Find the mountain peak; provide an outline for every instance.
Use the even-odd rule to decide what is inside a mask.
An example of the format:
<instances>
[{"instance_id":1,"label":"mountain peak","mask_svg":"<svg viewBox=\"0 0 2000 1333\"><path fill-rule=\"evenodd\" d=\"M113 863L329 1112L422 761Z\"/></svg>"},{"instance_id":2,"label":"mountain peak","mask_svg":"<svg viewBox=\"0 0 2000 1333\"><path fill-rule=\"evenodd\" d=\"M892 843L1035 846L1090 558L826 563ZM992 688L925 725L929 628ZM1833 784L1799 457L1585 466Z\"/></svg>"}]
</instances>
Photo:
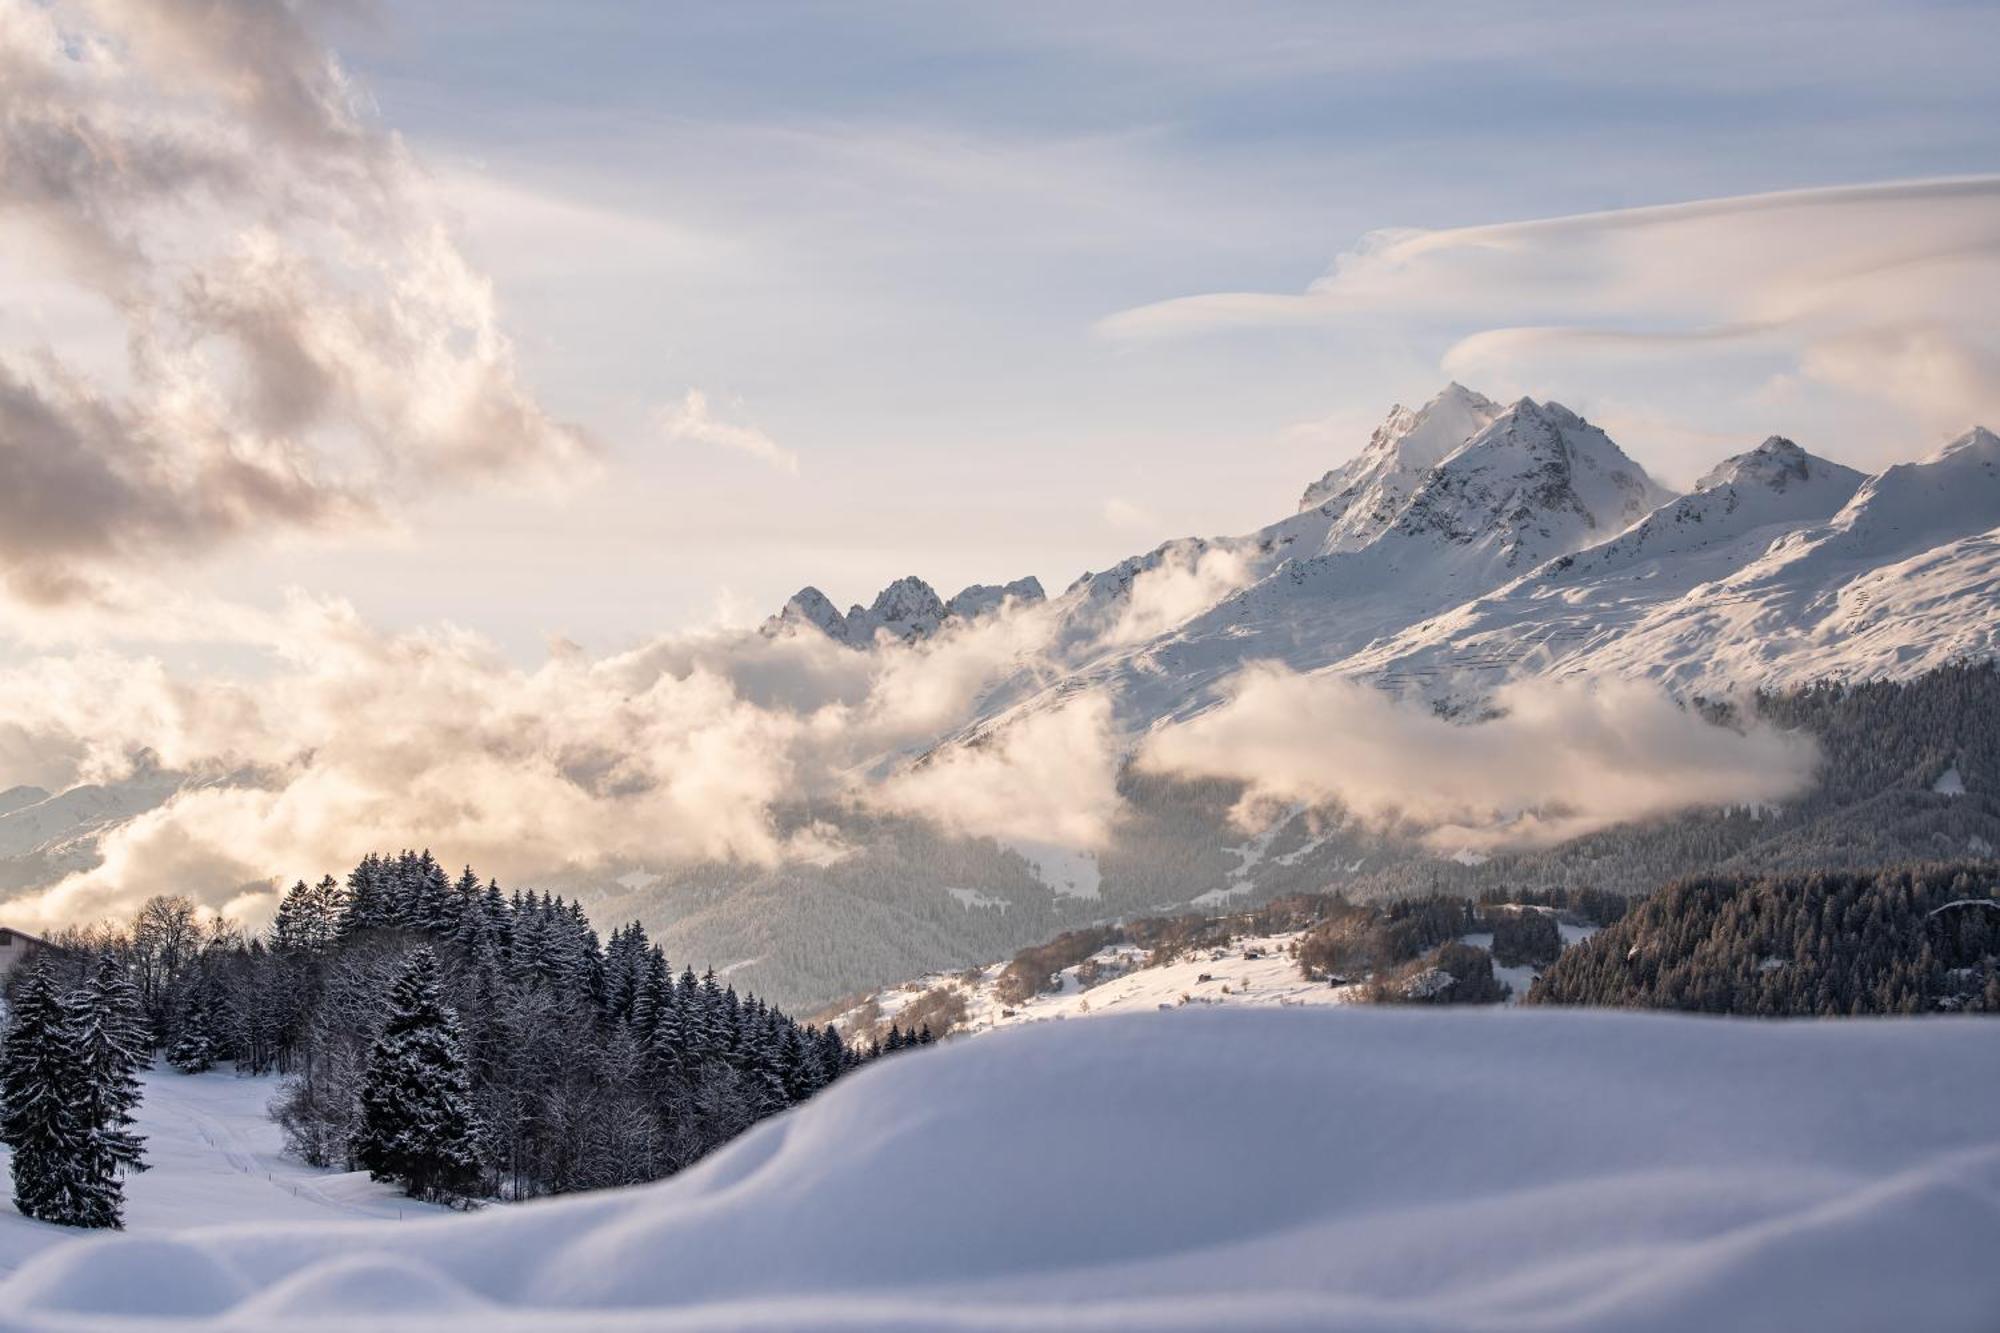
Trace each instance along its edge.
<instances>
[{"instance_id":1,"label":"mountain peak","mask_svg":"<svg viewBox=\"0 0 2000 1333\"><path fill-rule=\"evenodd\" d=\"M1429 473L1501 414L1501 406L1454 381L1418 409L1395 406L1358 455L1305 488L1297 509L1301 514L1317 509L1333 521L1326 540L1327 549L1352 549L1385 530Z\"/></svg>"},{"instance_id":2,"label":"mountain peak","mask_svg":"<svg viewBox=\"0 0 2000 1333\"><path fill-rule=\"evenodd\" d=\"M816 587L808 585L792 596L777 615L767 621L764 628L769 635L797 625L809 625L834 638L843 638L843 617L833 602Z\"/></svg>"},{"instance_id":3,"label":"mountain peak","mask_svg":"<svg viewBox=\"0 0 2000 1333\"><path fill-rule=\"evenodd\" d=\"M968 620L997 610L1010 602L1030 604L1045 600L1045 593L1034 575L1002 585L970 585L946 603L926 580L912 575L897 579L879 591L870 606L854 605L844 615L817 587L804 587L761 627L765 636L777 636L808 625L839 643L858 648L872 647L881 632L904 642L931 636L949 619Z\"/></svg>"},{"instance_id":4,"label":"mountain peak","mask_svg":"<svg viewBox=\"0 0 2000 1333\"><path fill-rule=\"evenodd\" d=\"M1394 528L1406 537L1436 535L1459 547L1494 547L1509 569L1529 566L1621 532L1672 496L1660 487L1601 430L1561 404L1522 397L1428 475Z\"/></svg>"},{"instance_id":5,"label":"mountain peak","mask_svg":"<svg viewBox=\"0 0 2000 1333\"><path fill-rule=\"evenodd\" d=\"M1031 575L1004 585L969 585L946 602L946 612L951 616L969 619L1000 609L1010 601L1028 605L1046 601L1046 594L1037 577Z\"/></svg>"},{"instance_id":6,"label":"mountain peak","mask_svg":"<svg viewBox=\"0 0 2000 1333\"><path fill-rule=\"evenodd\" d=\"M2000 459L2000 436L1982 426L1974 426L1946 444L1927 461L1939 461L1964 455L1969 455L1990 460Z\"/></svg>"},{"instance_id":7,"label":"mountain peak","mask_svg":"<svg viewBox=\"0 0 2000 1333\"><path fill-rule=\"evenodd\" d=\"M1780 492L1820 477L1834 477L1855 486L1863 479L1859 472L1817 457L1786 437L1773 435L1751 450L1725 460L1700 478L1695 485L1696 494L1729 486L1760 487Z\"/></svg>"},{"instance_id":8,"label":"mountain peak","mask_svg":"<svg viewBox=\"0 0 2000 1333\"><path fill-rule=\"evenodd\" d=\"M1753 449L1727 459L1702 477L1690 494L1668 501L1618 537L1550 563L1548 577L1574 581L1640 566L1646 562L1722 549L1762 531L1766 544L1773 525L1823 521L1842 509L1865 480L1860 472L1814 456L1789 439L1773 435Z\"/></svg>"}]
</instances>

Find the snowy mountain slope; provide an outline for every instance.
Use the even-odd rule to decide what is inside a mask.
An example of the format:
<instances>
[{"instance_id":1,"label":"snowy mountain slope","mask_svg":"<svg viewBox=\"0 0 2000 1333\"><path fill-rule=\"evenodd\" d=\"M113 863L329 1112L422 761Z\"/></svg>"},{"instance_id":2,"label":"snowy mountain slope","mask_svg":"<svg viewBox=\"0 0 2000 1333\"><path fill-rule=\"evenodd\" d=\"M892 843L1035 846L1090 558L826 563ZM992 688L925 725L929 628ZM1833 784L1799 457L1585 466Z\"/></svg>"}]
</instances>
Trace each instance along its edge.
<instances>
[{"instance_id":1,"label":"snowy mountain slope","mask_svg":"<svg viewBox=\"0 0 2000 1333\"><path fill-rule=\"evenodd\" d=\"M445 1210L405 1198L361 1174L316 1170L283 1155L281 1132L266 1110L278 1084L271 1078L244 1078L220 1071L190 1076L162 1068L142 1074L144 1093L134 1128L144 1139L149 1169L126 1180L126 1228L131 1235L152 1236L217 1224L260 1225L309 1222L409 1219L445 1215ZM25 1218L0 1201L0 1272L12 1272L37 1254L88 1233ZM0 1146L0 1172L4 1172L9 1152Z\"/></svg>"},{"instance_id":2,"label":"snowy mountain slope","mask_svg":"<svg viewBox=\"0 0 2000 1333\"><path fill-rule=\"evenodd\" d=\"M828 1017L851 1042L881 1041L893 1024L913 1030L927 1022L938 1035L974 1035L1024 1024L1110 1016L1199 1005L1229 1008L1316 1006L1367 1002L1366 985L1308 979L1300 967L1295 950L1306 929L1267 931L1244 919L1224 919L1228 942L1193 946L1169 961L1154 961L1147 947L1124 939L1106 945L1085 959L1053 973L1055 987L1017 1000L1002 993L1008 962L928 975L878 991ZM1512 989L1504 1004L1519 1004L1542 969L1529 964L1505 965L1494 963L1494 976ZM926 1007L954 1002L963 1003L963 1014L946 1033L925 1015ZM1557 927L1567 948L1595 935L1598 926L1562 919ZM1491 954L1495 935L1490 930L1464 934L1459 942Z\"/></svg>"},{"instance_id":3,"label":"snowy mountain slope","mask_svg":"<svg viewBox=\"0 0 2000 1333\"><path fill-rule=\"evenodd\" d=\"M1298 672L1347 676L1475 715L1487 694L1517 678L1636 676L1682 695L1790 688L1821 679L1912 681L1948 664L2000 656L2000 499L1992 485L1993 436L1973 431L1939 456L1868 478L1777 437L1720 464L1688 496L1666 497L1603 433L1556 404L1499 405L1455 385L1415 411L1398 408L1361 454L1311 487L1312 504L1247 534L1169 540L1015 611L999 641L1005 654L936 728L854 771L882 778L954 749L1003 748L1008 729L1083 702L1108 704L1114 761L1156 731L1210 708L1247 664L1274 660ZM1350 823L1293 865L1234 866L1245 835L1226 816L1153 785L1125 806L1136 817L1097 858L1091 897L1065 893L1055 876L1023 888L1018 868L956 855L933 870L901 853L875 855L883 824L857 825L850 842L869 848L840 868L745 872L695 901L621 898L618 910L685 925L682 951L716 959L806 957L818 968L834 910L796 904L864 901L896 939L924 942L896 954L850 946L853 964L793 990L794 976L760 972L757 985L810 1004L931 969L965 966L1077 924L1125 913L1152 913L1224 892L1254 903L1274 893L1344 886L1358 893L1397 893L1448 848ZM1730 824L1718 844L1695 816L1654 834L1608 830L1599 842L1505 858L1482 874L1530 883L1609 884L1634 892L1699 867L1690 848L1718 845L1789 868L1973 853L2000 843L1986 805L1943 815L1905 785L1936 780L1914 755L1883 771L1845 747L1839 764L1884 786L1850 791L1781 828ZM874 651L919 654L965 643L969 659L989 650L947 623L928 641ZM950 888L1014 904L1006 910L964 907Z\"/></svg>"},{"instance_id":4,"label":"snowy mountain slope","mask_svg":"<svg viewBox=\"0 0 2000 1333\"><path fill-rule=\"evenodd\" d=\"M1654 678L1679 691L1794 685L1822 677L1900 677L1996 652L1994 547L2000 528L2000 439L1976 428L1930 458L1867 477L1776 437L1713 468L1686 497L1664 492L1599 429L1557 404L1524 399L1505 407L1454 383L1416 411L1397 406L1359 454L1308 487L1296 513L1242 537L1182 538L1078 580L1042 609L1051 621L1044 653L984 695L960 735L973 738L1090 689L1108 692L1127 735L1200 710L1244 663L1271 659L1302 671L1331 671L1465 701L1520 675L1606 673ZM853 633L829 605L795 615L849 642ZM1173 597L1148 596L1171 582Z\"/></svg>"},{"instance_id":5,"label":"snowy mountain slope","mask_svg":"<svg viewBox=\"0 0 2000 1333\"><path fill-rule=\"evenodd\" d=\"M1412 683L1469 692L1518 674L1562 671L1567 660L1620 640L1661 606L1691 595L1706 602L1707 588L1752 564L1777 542L1815 522L1826 522L1851 501L1863 481L1861 473L1814 457L1791 442L1774 436L1756 449L1726 461L1701 479L1693 493L1670 501L1613 539L1561 557L1487 594L1370 645L1345 663L1346 669L1398 686Z\"/></svg>"},{"instance_id":6,"label":"snowy mountain slope","mask_svg":"<svg viewBox=\"0 0 2000 1333\"><path fill-rule=\"evenodd\" d=\"M118 782L80 784L52 794L37 787L17 787L0 794L0 892L46 885L98 863L98 842L105 833L162 804L186 783L185 775L165 772L143 764L138 771Z\"/></svg>"},{"instance_id":7,"label":"snowy mountain slope","mask_svg":"<svg viewBox=\"0 0 2000 1333\"><path fill-rule=\"evenodd\" d=\"M1814 457L1789 440L1774 435L1752 451L1728 459L1698 481L1693 492L1660 507L1624 534L1579 553L1557 559L1545 575L1548 580L1572 583L1708 551L1760 536L1774 537L1795 524L1827 520L1850 501L1865 479L1861 472Z\"/></svg>"},{"instance_id":8,"label":"snowy mountain slope","mask_svg":"<svg viewBox=\"0 0 2000 1333\"><path fill-rule=\"evenodd\" d=\"M1541 675L1607 675L1652 678L1680 693L1791 686L1822 678L1900 678L2000 651L2000 560L2000 439L1975 429L1929 459L1866 477L1776 436L1712 469L1686 497L1664 492L1599 429L1558 404L1523 399L1506 407L1454 383L1416 410L1397 406L1357 456L1310 484L1294 514L1244 536L1178 539L1076 581L1054 600L999 598L1043 616L1042 649L985 690L949 741L974 742L1089 691L1106 695L1127 738L1202 711L1245 664L1270 660L1303 672L1334 672L1466 705L1511 679ZM952 614L927 587L907 579L844 618L809 588L777 618L857 645L936 634ZM980 615L995 608L990 589L977 591Z\"/></svg>"},{"instance_id":9,"label":"snowy mountain slope","mask_svg":"<svg viewBox=\"0 0 2000 1333\"><path fill-rule=\"evenodd\" d=\"M0 792L0 817L25 807L38 804L49 799L51 794L44 788L25 785L18 785Z\"/></svg>"},{"instance_id":10,"label":"snowy mountain slope","mask_svg":"<svg viewBox=\"0 0 2000 1333\"><path fill-rule=\"evenodd\" d=\"M106 785L91 784L78 786L31 802L24 797L35 789L26 790L21 804L0 814L0 858L21 856L57 842L72 840L158 806L183 784L182 776L147 770L121 783Z\"/></svg>"},{"instance_id":11,"label":"snowy mountain slope","mask_svg":"<svg viewBox=\"0 0 2000 1333\"><path fill-rule=\"evenodd\" d=\"M1148 949L1126 941L1105 946L1080 963L1060 970L1057 989L1009 1004L997 991L1007 964L1003 962L951 973L936 973L876 993L832 1019L851 1040L868 1041L871 1027L884 1034L892 1023L921 1024L911 1006L942 989L964 999L965 1016L950 1035L972 1035L1033 1023L1133 1014L1193 1005L1235 1008L1343 1004L1353 999L1347 989L1304 978L1292 953L1299 932L1239 935L1225 947L1201 948L1171 962L1148 966Z\"/></svg>"},{"instance_id":12,"label":"snowy mountain slope","mask_svg":"<svg viewBox=\"0 0 2000 1333\"><path fill-rule=\"evenodd\" d=\"M1395 449L1414 440L1435 451L1442 437L1425 431L1433 420L1487 422L1433 465L1405 496L1386 483L1336 495L1324 503L1244 537L1169 544L1141 562L1127 561L1108 576L1086 576L1053 605L1069 623L1093 623L1084 612L1093 600L1129 595L1139 577L1167 560L1223 557L1236 562L1238 586L1140 642L1064 639L1069 674L1050 685L1045 670L990 694L988 707L1033 711L1082 688L1106 689L1132 732L1202 708L1220 683L1250 661L1275 660L1305 671L1325 668L1387 636L1508 581L1546 561L1617 535L1670 497L1606 435L1560 405L1521 400L1502 411L1454 385L1412 418L1397 417L1377 437L1378 455L1355 476L1394 480L1409 471ZM1349 499L1401 503L1385 523L1347 504Z\"/></svg>"},{"instance_id":13,"label":"snowy mountain slope","mask_svg":"<svg viewBox=\"0 0 2000 1333\"><path fill-rule=\"evenodd\" d=\"M1990 658L2000 651L2000 512L2000 438L1974 429L1922 462L1897 465L1863 483L1843 507L1823 524L1800 526L1733 572L1653 605L1617 640L1601 640L1561 661L1563 671L1646 675L1683 690L1717 690L1732 684L1779 684L1819 678L1876 678L1914 675L1954 661Z\"/></svg>"},{"instance_id":14,"label":"snowy mountain slope","mask_svg":"<svg viewBox=\"0 0 2000 1333\"><path fill-rule=\"evenodd\" d=\"M1197 1011L1035 1027L890 1058L664 1184L429 1222L231 1227L80 1242L45 1252L0 1286L7 1325L20 1330L302 1328L1102 1329L1829 1330L1989 1330L2000 1292L1989 1239L2000 1227L2000 1134L1975 1109L2000 1098L2000 1054L1977 1019L1776 1024L1609 1012L1290 1010Z\"/></svg>"}]
</instances>

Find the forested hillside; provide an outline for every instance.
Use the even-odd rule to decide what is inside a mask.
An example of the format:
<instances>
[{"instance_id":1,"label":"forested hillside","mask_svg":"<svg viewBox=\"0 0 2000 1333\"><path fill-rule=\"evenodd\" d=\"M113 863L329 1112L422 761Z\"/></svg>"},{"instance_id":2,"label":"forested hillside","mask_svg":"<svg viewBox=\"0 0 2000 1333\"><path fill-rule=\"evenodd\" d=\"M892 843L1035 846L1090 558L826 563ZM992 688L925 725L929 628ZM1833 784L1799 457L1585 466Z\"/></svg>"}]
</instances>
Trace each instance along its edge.
<instances>
[{"instance_id":1,"label":"forested hillside","mask_svg":"<svg viewBox=\"0 0 2000 1333\"><path fill-rule=\"evenodd\" d=\"M247 1072L285 1075L276 1113L292 1150L308 1163L368 1169L431 1197L529 1196L645 1181L678 1171L770 1114L802 1101L865 1058L827 1029L802 1026L755 996L684 966L678 976L638 923L619 927L602 943L578 903L531 891L507 894L469 869L453 879L428 852L366 857L347 878L292 886L266 940L201 917L187 899L155 898L128 927L74 930L56 938L59 980L75 988L100 958L114 958L134 978L147 1034L175 1068L194 1073L230 1060Z\"/></svg>"},{"instance_id":2,"label":"forested hillside","mask_svg":"<svg viewBox=\"0 0 2000 1333\"><path fill-rule=\"evenodd\" d=\"M1660 1008L1774 1016L1917 1013L1941 1010L2000 1012L2000 877L1990 865L1959 864L1893 868L1869 872L1826 872L1697 877L1677 883L1635 904L1622 920L1561 956L1530 990L1528 1003Z\"/></svg>"}]
</instances>

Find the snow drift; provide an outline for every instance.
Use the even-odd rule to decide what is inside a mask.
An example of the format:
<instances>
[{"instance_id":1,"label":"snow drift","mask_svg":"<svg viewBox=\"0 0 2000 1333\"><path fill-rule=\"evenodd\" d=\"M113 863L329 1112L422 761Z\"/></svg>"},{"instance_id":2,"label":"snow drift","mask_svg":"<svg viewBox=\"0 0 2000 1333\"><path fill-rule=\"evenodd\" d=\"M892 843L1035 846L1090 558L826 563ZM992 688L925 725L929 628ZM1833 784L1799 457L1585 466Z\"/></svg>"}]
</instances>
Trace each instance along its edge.
<instances>
[{"instance_id":1,"label":"snow drift","mask_svg":"<svg viewBox=\"0 0 2000 1333\"><path fill-rule=\"evenodd\" d=\"M1857 1329L1990 1330L2000 1293L1990 1242L2000 1231L2000 1048L1978 1020L1757 1023L1618 1012L1198 1011L1035 1027L888 1060L668 1184L439 1221L243 1227L77 1242L40 1255L0 1287L0 1325L27 1330L98 1328L830 1328Z\"/></svg>"}]
</instances>

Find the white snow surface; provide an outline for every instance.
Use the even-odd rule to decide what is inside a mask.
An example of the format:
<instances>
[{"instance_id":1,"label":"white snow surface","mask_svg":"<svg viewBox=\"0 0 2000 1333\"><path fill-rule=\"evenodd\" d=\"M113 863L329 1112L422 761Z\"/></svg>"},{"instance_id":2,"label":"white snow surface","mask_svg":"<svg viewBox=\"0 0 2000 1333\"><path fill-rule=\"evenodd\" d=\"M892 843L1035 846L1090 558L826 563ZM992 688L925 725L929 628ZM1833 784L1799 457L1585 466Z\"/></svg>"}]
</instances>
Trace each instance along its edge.
<instances>
[{"instance_id":1,"label":"white snow surface","mask_svg":"<svg viewBox=\"0 0 2000 1333\"><path fill-rule=\"evenodd\" d=\"M1007 964L994 962L978 969L975 981L965 972L935 973L871 995L876 1021L885 1028L922 995L943 986L959 992L966 1000L966 1016L958 1031L968 1035L1027 1024L1152 1011L1186 1006L1263 1007L1340 1004L1350 1001L1349 989L1303 978L1291 951L1298 933L1239 936L1228 945L1194 950L1170 963L1146 967L1147 950L1129 943L1112 944L1056 974L1057 988L1012 1005L1002 1003L995 990ZM835 1019L844 1029L867 1008L865 1004ZM1087 986L1080 975L1085 968L1095 969L1096 980ZM867 1033L848 1032L851 1038L866 1039Z\"/></svg>"},{"instance_id":2,"label":"white snow surface","mask_svg":"<svg viewBox=\"0 0 2000 1333\"><path fill-rule=\"evenodd\" d=\"M667 1183L432 1221L239 1225L82 1241L45 1250L0 1286L0 1326L38 1333L228 1328L265 1330L930 1329L1757 1330L1990 1332L2000 1301L2000 1129L1983 1110L2000 1098L2000 1054L1989 1021L1959 1018L1778 1023L1622 1012L1353 1010L1191 1011L1032 1028L891 1057Z\"/></svg>"},{"instance_id":3,"label":"white snow surface","mask_svg":"<svg viewBox=\"0 0 2000 1333\"><path fill-rule=\"evenodd\" d=\"M220 1070L190 1077L163 1067L142 1074L143 1098L136 1114L136 1131L144 1137L148 1170L127 1179L125 1220L129 1235L148 1236L221 1223L267 1224L362 1219L407 1219L441 1215L442 1209L411 1201L360 1172L346 1173L314 1169L282 1154L282 1135L266 1111L279 1086L275 1078L242 1078ZM0 1200L0 1271L13 1272L31 1257L85 1233L24 1218ZM0 1180L12 1154L0 1146Z\"/></svg>"}]
</instances>

